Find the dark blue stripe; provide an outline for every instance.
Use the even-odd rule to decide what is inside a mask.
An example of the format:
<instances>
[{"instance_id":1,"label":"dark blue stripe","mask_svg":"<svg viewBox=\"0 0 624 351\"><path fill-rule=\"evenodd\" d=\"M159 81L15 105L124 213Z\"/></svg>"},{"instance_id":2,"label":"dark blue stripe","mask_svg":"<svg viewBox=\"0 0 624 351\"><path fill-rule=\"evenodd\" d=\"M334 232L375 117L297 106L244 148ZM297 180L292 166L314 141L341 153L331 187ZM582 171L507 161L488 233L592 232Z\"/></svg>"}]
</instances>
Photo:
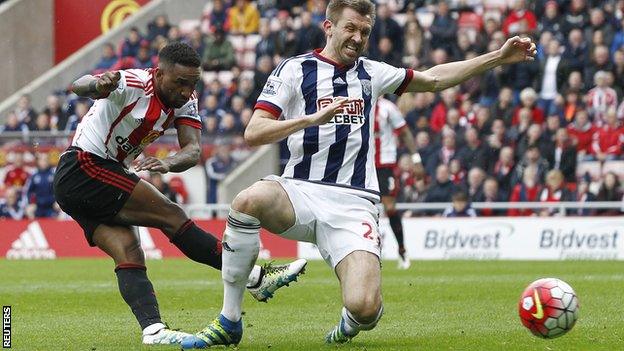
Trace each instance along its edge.
<instances>
[{"instance_id":1,"label":"dark blue stripe","mask_svg":"<svg viewBox=\"0 0 624 351\"><path fill-rule=\"evenodd\" d=\"M317 60L307 60L301 63L303 75L301 87L303 96L305 101L305 111L306 115L310 115L316 112L317 108ZM300 163L294 166L294 170L293 177L300 179L308 179L310 172L312 155L318 152L318 142L319 126L313 126L304 129L303 147L304 155Z\"/></svg>"},{"instance_id":2,"label":"dark blue stripe","mask_svg":"<svg viewBox=\"0 0 624 351\"><path fill-rule=\"evenodd\" d=\"M305 55L300 55L289 58L282 61L274 70L272 74L273 75L279 77L279 74L280 76L282 70L288 61L292 60L296 58L300 58L306 56L313 56L310 54L303 54Z\"/></svg>"},{"instance_id":3,"label":"dark blue stripe","mask_svg":"<svg viewBox=\"0 0 624 351\"><path fill-rule=\"evenodd\" d=\"M364 188L365 186L366 172L367 154L369 149L370 126L371 94L372 87L367 91L362 87L362 96L364 100L364 112L365 120L364 124L361 128L361 135L362 143L355 162L353 175L351 181L352 186ZM368 80L369 88L370 86L371 78L364 68L362 60L356 69L358 73L358 78L362 83L362 80Z\"/></svg>"},{"instance_id":4,"label":"dark blue stripe","mask_svg":"<svg viewBox=\"0 0 624 351\"><path fill-rule=\"evenodd\" d=\"M335 125L336 134L335 135L335 142L330 146L324 174L322 181L332 183L336 183L339 171L343 163L348 137L352 127L349 125L339 124L341 125ZM346 70L335 67L332 79L333 85L333 97L344 96L348 96L348 87L347 83ZM336 80L342 80L342 83L337 83Z\"/></svg>"}]
</instances>

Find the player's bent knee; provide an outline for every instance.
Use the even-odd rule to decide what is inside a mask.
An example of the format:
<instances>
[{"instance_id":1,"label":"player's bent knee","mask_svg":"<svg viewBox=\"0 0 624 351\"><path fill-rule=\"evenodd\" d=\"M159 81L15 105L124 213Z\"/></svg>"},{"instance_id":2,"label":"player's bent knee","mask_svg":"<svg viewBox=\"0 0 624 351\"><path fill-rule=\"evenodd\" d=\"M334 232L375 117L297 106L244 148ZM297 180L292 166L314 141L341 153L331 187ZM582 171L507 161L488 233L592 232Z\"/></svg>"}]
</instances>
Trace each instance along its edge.
<instances>
[{"instance_id":1,"label":"player's bent knee","mask_svg":"<svg viewBox=\"0 0 624 351\"><path fill-rule=\"evenodd\" d=\"M373 294L362 294L357 298L350 301L346 301L345 306L358 322L362 323L367 324L374 322L380 318L380 310L383 310L382 306L381 297Z\"/></svg>"},{"instance_id":2,"label":"player's bent knee","mask_svg":"<svg viewBox=\"0 0 624 351\"><path fill-rule=\"evenodd\" d=\"M238 194L232 202L231 208L235 210L252 216L257 218L261 216L261 212L268 204L265 187L261 182L258 182Z\"/></svg>"}]
</instances>

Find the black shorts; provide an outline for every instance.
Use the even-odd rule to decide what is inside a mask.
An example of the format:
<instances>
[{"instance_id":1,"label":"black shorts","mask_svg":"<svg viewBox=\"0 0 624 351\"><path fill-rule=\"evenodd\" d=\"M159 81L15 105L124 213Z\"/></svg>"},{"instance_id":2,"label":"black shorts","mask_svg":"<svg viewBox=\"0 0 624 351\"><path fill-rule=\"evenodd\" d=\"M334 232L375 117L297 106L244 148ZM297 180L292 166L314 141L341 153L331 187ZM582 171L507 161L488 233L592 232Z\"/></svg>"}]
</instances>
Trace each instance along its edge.
<instances>
[{"instance_id":1,"label":"black shorts","mask_svg":"<svg viewBox=\"0 0 624 351\"><path fill-rule=\"evenodd\" d=\"M377 167L377 175L379 183L380 191L382 196L396 196L396 181L394 175L393 168L383 167Z\"/></svg>"},{"instance_id":2,"label":"black shorts","mask_svg":"<svg viewBox=\"0 0 624 351\"><path fill-rule=\"evenodd\" d=\"M87 240L90 246L95 246L92 239L95 229L101 224L115 224L111 221L123 207L140 178L136 174L130 173L120 162L105 159L75 147L69 147L61 156L56 169L53 186L55 198L61 209L77 221L84 231Z\"/></svg>"}]
</instances>

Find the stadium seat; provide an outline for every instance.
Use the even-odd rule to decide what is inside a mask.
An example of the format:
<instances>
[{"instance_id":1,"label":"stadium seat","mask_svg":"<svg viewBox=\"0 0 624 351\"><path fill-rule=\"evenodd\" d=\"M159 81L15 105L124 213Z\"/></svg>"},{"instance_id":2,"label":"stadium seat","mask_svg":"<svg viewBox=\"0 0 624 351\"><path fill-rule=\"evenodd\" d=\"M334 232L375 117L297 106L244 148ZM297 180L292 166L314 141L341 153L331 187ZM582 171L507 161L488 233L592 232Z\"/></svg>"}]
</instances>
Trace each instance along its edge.
<instances>
[{"instance_id":1,"label":"stadium seat","mask_svg":"<svg viewBox=\"0 0 624 351\"><path fill-rule=\"evenodd\" d=\"M619 176L620 178L624 178L624 161L619 160L615 160L613 161L609 161L605 162L602 169L602 173L603 175L609 172L613 172Z\"/></svg>"},{"instance_id":2,"label":"stadium seat","mask_svg":"<svg viewBox=\"0 0 624 351\"><path fill-rule=\"evenodd\" d=\"M181 20L179 23L179 27L181 34L186 36L187 35L191 33L194 29L201 26L201 22L200 20L190 19L184 19L186 20Z\"/></svg>"},{"instance_id":3,"label":"stadium seat","mask_svg":"<svg viewBox=\"0 0 624 351\"><path fill-rule=\"evenodd\" d=\"M243 52L245 49L245 40L244 36L240 35L229 35L227 39L231 42L234 49L237 53L239 52Z\"/></svg>"},{"instance_id":4,"label":"stadium seat","mask_svg":"<svg viewBox=\"0 0 624 351\"><path fill-rule=\"evenodd\" d=\"M601 173L601 165L599 161L584 161L586 162L581 162L577 164L576 174L577 178L584 176L585 173L587 173L591 176L592 180L596 180L600 179Z\"/></svg>"}]
</instances>

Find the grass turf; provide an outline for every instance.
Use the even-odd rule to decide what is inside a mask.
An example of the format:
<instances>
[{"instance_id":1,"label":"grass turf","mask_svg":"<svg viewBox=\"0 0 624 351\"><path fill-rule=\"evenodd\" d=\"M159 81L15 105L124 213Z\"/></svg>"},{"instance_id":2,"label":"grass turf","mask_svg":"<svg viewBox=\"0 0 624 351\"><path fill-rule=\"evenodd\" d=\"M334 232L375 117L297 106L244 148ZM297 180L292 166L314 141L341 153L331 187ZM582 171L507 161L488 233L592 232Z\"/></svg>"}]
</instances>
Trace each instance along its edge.
<instances>
[{"instance_id":1,"label":"grass turf","mask_svg":"<svg viewBox=\"0 0 624 351\"><path fill-rule=\"evenodd\" d=\"M432 262L414 262L410 271L398 271L394 262L385 262L383 269L383 289L386 312L376 330L363 333L347 345L329 346L323 344L323 336L338 321L341 304L337 280L323 262L311 262L303 279L278 293L268 304L256 303L248 295L245 299L245 333L239 350L546 350L624 350L624 319L622 311L624 284L624 262L599 262L577 261L551 262L466 261ZM0 261L0 303L12 306L13 350L175 350L177 347L147 347L140 344L140 332L132 314L119 295L111 261L106 260L65 260L51 261ZM162 317L173 327L192 332L202 328L220 312L222 289L219 272L188 261L170 259L162 261L149 261L148 273L153 282L159 299ZM557 277L571 283L579 296L581 306L579 322L569 334L554 340L537 339L521 326L517 313L518 298L525 286L535 279L547 276Z\"/></svg>"}]
</instances>

